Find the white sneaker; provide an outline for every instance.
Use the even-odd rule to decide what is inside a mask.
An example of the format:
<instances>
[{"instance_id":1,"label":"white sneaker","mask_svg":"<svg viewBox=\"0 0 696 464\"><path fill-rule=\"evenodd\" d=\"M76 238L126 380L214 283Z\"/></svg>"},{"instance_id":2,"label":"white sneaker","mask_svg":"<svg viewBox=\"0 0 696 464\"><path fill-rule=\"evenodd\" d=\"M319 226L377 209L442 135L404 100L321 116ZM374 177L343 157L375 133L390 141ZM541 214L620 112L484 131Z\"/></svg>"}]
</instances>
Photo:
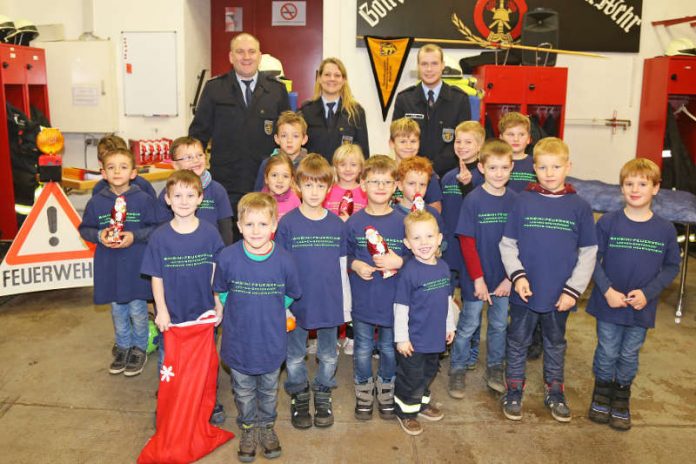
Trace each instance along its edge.
<instances>
[{"instance_id":1,"label":"white sneaker","mask_svg":"<svg viewBox=\"0 0 696 464\"><path fill-rule=\"evenodd\" d=\"M354 349L354 340L349 338L346 338L343 345L343 350L344 354L351 356L353 355Z\"/></svg>"}]
</instances>

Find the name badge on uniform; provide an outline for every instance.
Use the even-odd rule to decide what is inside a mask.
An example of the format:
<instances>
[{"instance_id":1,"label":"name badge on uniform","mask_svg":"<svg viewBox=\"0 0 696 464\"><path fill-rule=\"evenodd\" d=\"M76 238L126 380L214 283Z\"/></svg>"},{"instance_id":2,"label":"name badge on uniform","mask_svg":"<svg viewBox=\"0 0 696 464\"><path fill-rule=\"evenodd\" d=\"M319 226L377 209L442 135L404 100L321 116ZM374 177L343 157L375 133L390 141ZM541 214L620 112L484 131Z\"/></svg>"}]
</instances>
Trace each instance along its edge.
<instances>
[{"instance_id":1,"label":"name badge on uniform","mask_svg":"<svg viewBox=\"0 0 696 464\"><path fill-rule=\"evenodd\" d=\"M265 134L270 136L271 135L273 134L273 130L274 122L273 120L264 120L264 130Z\"/></svg>"},{"instance_id":2,"label":"name badge on uniform","mask_svg":"<svg viewBox=\"0 0 696 464\"><path fill-rule=\"evenodd\" d=\"M455 130L452 128L443 128L442 133L442 139L445 143L449 143L453 141L454 140Z\"/></svg>"},{"instance_id":3,"label":"name badge on uniform","mask_svg":"<svg viewBox=\"0 0 696 464\"><path fill-rule=\"evenodd\" d=\"M425 115L424 114L412 113L406 113L404 116L404 117L412 119L425 119Z\"/></svg>"},{"instance_id":4,"label":"name badge on uniform","mask_svg":"<svg viewBox=\"0 0 696 464\"><path fill-rule=\"evenodd\" d=\"M341 143L344 144L352 144L353 142L353 138L352 136L344 135L343 137L342 135Z\"/></svg>"}]
</instances>

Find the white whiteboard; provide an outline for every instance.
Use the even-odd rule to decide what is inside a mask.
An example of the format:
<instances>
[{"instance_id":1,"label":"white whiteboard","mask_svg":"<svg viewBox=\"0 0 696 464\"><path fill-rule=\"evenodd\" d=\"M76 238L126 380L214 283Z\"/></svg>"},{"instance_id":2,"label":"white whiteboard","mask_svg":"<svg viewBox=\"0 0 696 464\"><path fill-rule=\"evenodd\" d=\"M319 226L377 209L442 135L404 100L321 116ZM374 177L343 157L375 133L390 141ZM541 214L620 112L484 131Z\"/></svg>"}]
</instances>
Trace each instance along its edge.
<instances>
[{"instance_id":1,"label":"white whiteboard","mask_svg":"<svg viewBox=\"0 0 696 464\"><path fill-rule=\"evenodd\" d=\"M122 32L121 43L124 97L124 115L129 116L177 116L177 72L176 31L167 31L165 32Z\"/></svg>"}]
</instances>

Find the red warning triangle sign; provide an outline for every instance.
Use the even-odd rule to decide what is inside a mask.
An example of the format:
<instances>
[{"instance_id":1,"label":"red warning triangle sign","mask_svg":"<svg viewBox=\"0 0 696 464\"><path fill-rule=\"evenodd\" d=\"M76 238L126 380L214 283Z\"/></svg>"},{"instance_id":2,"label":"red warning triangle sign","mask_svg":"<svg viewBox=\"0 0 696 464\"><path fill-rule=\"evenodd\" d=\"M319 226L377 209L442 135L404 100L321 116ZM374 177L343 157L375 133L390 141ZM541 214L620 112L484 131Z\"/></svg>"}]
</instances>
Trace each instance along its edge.
<instances>
[{"instance_id":1,"label":"red warning triangle sign","mask_svg":"<svg viewBox=\"0 0 696 464\"><path fill-rule=\"evenodd\" d=\"M78 229L81 219L57 182L49 182L44 188L14 240L5 257L5 264L12 265L52 262L79 259L88 259L93 257L96 246L81 239Z\"/></svg>"}]
</instances>

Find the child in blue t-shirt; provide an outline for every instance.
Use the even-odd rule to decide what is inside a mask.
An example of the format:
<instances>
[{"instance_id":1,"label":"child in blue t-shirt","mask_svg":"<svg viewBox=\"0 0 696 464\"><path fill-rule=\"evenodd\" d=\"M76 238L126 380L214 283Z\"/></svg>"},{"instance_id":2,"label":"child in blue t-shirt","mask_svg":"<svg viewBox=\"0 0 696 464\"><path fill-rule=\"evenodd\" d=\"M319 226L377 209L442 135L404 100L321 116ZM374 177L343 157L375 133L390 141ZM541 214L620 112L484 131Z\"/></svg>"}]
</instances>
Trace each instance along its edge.
<instances>
[{"instance_id":1,"label":"child in blue t-shirt","mask_svg":"<svg viewBox=\"0 0 696 464\"><path fill-rule=\"evenodd\" d=\"M393 121L390 127L390 135L389 146L393 150L395 159L398 165L403 161L414 157L418 155L420 147L420 128L417 122L410 118L405 117ZM439 177L435 172L430 177L425 193L423 194L426 204L433 207L436 211L440 212L442 208L442 194ZM403 192L397 187L392 198L393 205L398 204L403 197Z\"/></svg>"},{"instance_id":2,"label":"child in blue t-shirt","mask_svg":"<svg viewBox=\"0 0 696 464\"><path fill-rule=\"evenodd\" d=\"M565 331L569 311L574 310L578 299L589 283L595 263L597 247L592 211L588 203L579 197L565 179L571 167L568 147L561 139L548 137L539 141L534 149L534 165L539 184L532 183L517 198L509 215L500 245L501 256L508 276L512 281L515 290L511 295L510 321L507 338L507 390L503 403L503 411L508 420L522 419L521 403L525 381L525 368L527 352L537 321L541 321L544 352L543 357L543 375L546 386L545 403L555 420L566 423L572 419L564 394L564 361L566 348Z\"/></svg>"},{"instance_id":3,"label":"child in blue t-shirt","mask_svg":"<svg viewBox=\"0 0 696 464\"><path fill-rule=\"evenodd\" d=\"M115 345L112 350L113 359L108 373L134 376L141 373L147 360L148 331L149 327L147 302L152 296L148 282L140 276L140 267L148 238L157 223L154 199L135 185L130 184L137 174L134 157L130 151L120 148L105 153L102 160L102 175L108 186L92 196L87 204L79 232L84 240L97 244L94 260L94 304L111 304L115 336ZM114 233L114 226L110 223L115 205L125 199L126 214L121 219L124 228L118 233Z\"/></svg>"},{"instance_id":4,"label":"child in blue t-shirt","mask_svg":"<svg viewBox=\"0 0 696 464\"><path fill-rule=\"evenodd\" d=\"M311 427L313 418L309 412L310 388L306 363L308 330L316 329L318 366L311 386L314 393L314 426L327 427L334 423L331 390L337 386L335 377L338 359L336 347L339 326L350 319L351 302L347 271L346 244L346 227L344 221L323 207L323 203L333 180L333 170L325 158L317 154L310 154L299 163L295 177L295 181L301 193L302 199L301 205L287 214L280 220L275 240L292 255L298 268L302 270L299 279L302 289L302 298L294 302L290 308L297 321L297 326L288 336L286 392L291 396L291 423L295 428L304 429Z\"/></svg>"},{"instance_id":5,"label":"child in blue t-shirt","mask_svg":"<svg viewBox=\"0 0 696 464\"><path fill-rule=\"evenodd\" d=\"M455 307L449 289L449 269L447 264L437 257L443 236L439 231L436 219L428 211L415 211L408 214L404 220L405 230L404 244L415 256L401 268L394 304L394 338L397 348L397 369L395 385L396 415L403 430L410 435L419 435L423 430L418 418L430 421L440 421L444 416L443 411L431 400L430 387L439 369L439 356L455 338Z\"/></svg>"},{"instance_id":6,"label":"child in blue t-shirt","mask_svg":"<svg viewBox=\"0 0 696 464\"><path fill-rule=\"evenodd\" d=\"M442 216L446 227L442 230L447 247L443 252L443 259L450 265L451 275L451 289L453 296L460 281L469 281L463 261L459 241L455 235L463 200L472 190L483 183L483 176L477 168L479 153L485 139L485 129L476 121L464 121L455 128L454 152L459 161L459 166L446 173L442 178L441 183L443 195L442 206ZM476 368L478 359L480 339L480 326L470 338L471 345L468 359L467 369L472 370ZM464 380L458 375L455 380ZM457 298L456 303L461 306L461 302Z\"/></svg>"},{"instance_id":7,"label":"child in blue t-shirt","mask_svg":"<svg viewBox=\"0 0 696 464\"><path fill-rule=\"evenodd\" d=\"M594 422L607 424L620 431L632 428L629 404L632 383L638 371L638 356L647 335L647 330L655 325L656 311L660 292L668 286L679 272L680 252L674 227L671 223L654 214L651 209L652 198L659 192L660 168L648 159L637 158L626 163L620 173L620 182L625 204L624 209L605 214L597 223L598 257L593 276L595 284L586 310L597 319L597 345L594 356L593 369L595 385L588 417Z\"/></svg>"},{"instance_id":8,"label":"child in blue t-shirt","mask_svg":"<svg viewBox=\"0 0 696 464\"><path fill-rule=\"evenodd\" d=\"M197 208L202 203L204 194L200 178L194 172L187 170L173 172L167 181L164 190L164 199L171 208L173 218L158 227L151 236L141 268L142 274L150 276L156 311L155 323L162 332L168 330L170 325L196 320L200 315L214 308L220 318L222 307L214 301L211 283L214 269L214 259L224 246L217 228L206 221L200 220L196 215ZM222 418L211 422L218 423L225 420L220 404L216 404L213 416ZM165 347L162 338L160 343L159 358L160 369L164 358Z\"/></svg>"},{"instance_id":9,"label":"child in blue t-shirt","mask_svg":"<svg viewBox=\"0 0 696 464\"><path fill-rule=\"evenodd\" d=\"M108 151L112 151L117 149L130 150L124 139L114 134L108 134L100 139L97 145L97 156L100 170L102 169L104 156ZM149 181L139 175L137 175L131 182L131 184L136 185L142 190L153 198L156 198L156 193ZM100 179L95 185L92 190L92 194L93 196L109 186L107 181L104 179Z\"/></svg>"},{"instance_id":10,"label":"child in blue t-shirt","mask_svg":"<svg viewBox=\"0 0 696 464\"><path fill-rule=\"evenodd\" d=\"M214 282L215 293L227 292L224 312L221 357L231 369L232 386L238 412L237 423L241 430L238 458L245 463L254 459L258 442L266 458L280 457L281 447L274 429L280 368L287 356L286 307L301 296L298 272L291 255L282 247L275 244L271 238L277 227L277 207L275 199L270 194L254 192L243 196L238 205L238 227L244 239L224 249L218 256Z\"/></svg>"},{"instance_id":11,"label":"child in blue t-shirt","mask_svg":"<svg viewBox=\"0 0 696 464\"><path fill-rule=\"evenodd\" d=\"M394 416L394 384L396 365L393 341L393 306L398 274L390 275L403 266L404 213L391 207L390 200L396 187L396 162L386 155L375 155L367 160L361 178L361 186L367 195L368 203L366 207L351 216L347 222L348 230L348 264L353 272L349 275L352 298L352 313L354 337L354 376L356 400L355 415L358 420L368 420L372 418L374 395L376 389L380 417L391 420ZM373 378L372 357L375 329L378 333L379 367L376 382ZM366 232L379 242L379 246L367 241ZM387 244L388 252L384 253L383 243Z\"/></svg>"},{"instance_id":12,"label":"child in blue t-shirt","mask_svg":"<svg viewBox=\"0 0 696 464\"><path fill-rule=\"evenodd\" d=\"M398 166L397 173L397 187L402 193L402 197L399 203L393 206L395 209L400 210L406 215L414 209L420 209L421 207L435 217L440 231L444 234L445 230L445 224L438 210L423 201L422 205L418 205L417 199L419 195L422 201L431 179L434 174L431 161L428 158L417 156L402 161ZM440 252L446 250L448 243L443 239Z\"/></svg>"},{"instance_id":13,"label":"child in blue t-shirt","mask_svg":"<svg viewBox=\"0 0 696 464\"><path fill-rule=\"evenodd\" d=\"M530 134L531 126L529 117L519 112L508 112L500 118L498 126L500 139L506 142L512 147L514 166L507 187L516 192L520 192L524 190L530 182L536 182L537 178L534 169L534 159L525 152L531 141L531 136Z\"/></svg>"},{"instance_id":14,"label":"child in blue t-shirt","mask_svg":"<svg viewBox=\"0 0 696 464\"><path fill-rule=\"evenodd\" d=\"M484 302L488 303L487 320L487 353L485 378L489 388L504 394L506 388L503 379L509 297L512 284L505 273L498 246L510 211L517 195L506 187L513 165L511 147L503 141L492 139L484 144L480 153L478 166L485 178L484 184L476 188L464 199L456 232L459 238L465 266L461 288L463 307L458 321L457 334L451 351L448 393L455 398L464 398L464 379L466 368L470 363L470 339L481 324L481 314Z\"/></svg>"},{"instance_id":15,"label":"child in blue t-shirt","mask_svg":"<svg viewBox=\"0 0 696 464\"><path fill-rule=\"evenodd\" d=\"M196 211L196 216L217 228L226 246L233 243L233 212L227 192L221 184L212 179L212 175L207 169L206 155L200 141L192 137L184 136L174 140L170 148L170 154L173 166L178 170L190 170L200 177L203 189L203 199ZM166 188L160 192L158 199L160 222L172 220L173 212L165 199Z\"/></svg>"}]
</instances>

